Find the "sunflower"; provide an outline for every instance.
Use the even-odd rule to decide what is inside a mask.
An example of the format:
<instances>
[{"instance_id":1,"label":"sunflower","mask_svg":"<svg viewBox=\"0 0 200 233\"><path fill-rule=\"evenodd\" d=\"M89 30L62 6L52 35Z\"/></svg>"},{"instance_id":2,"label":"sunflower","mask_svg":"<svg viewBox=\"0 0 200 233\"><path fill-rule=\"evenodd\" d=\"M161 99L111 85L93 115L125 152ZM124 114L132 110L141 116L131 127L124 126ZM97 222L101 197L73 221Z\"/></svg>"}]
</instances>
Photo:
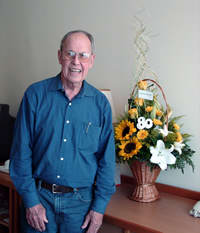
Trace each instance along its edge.
<instances>
[{"instance_id":1,"label":"sunflower","mask_svg":"<svg viewBox=\"0 0 200 233\"><path fill-rule=\"evenodd\" d=\"M154 124L157 125L162 125L162 122L159 120L154 118L153 121Z\"/></svg>"},{"instance_id":2,"label":"sunflower","mask_svg":"<svg viewBox=\"0 0 200 233\"><path fill-rule=\"evenodd\" d=\"M134 137L128 141L121 142L123 143L118 147L121 149L119 153L119 155L123 157L124 160L127 160L131 158L138 153L139 150L141 149L142 145L138 140L136 137Z\"/></svg>"},{"instance_id":3,"label":"sunflower","mask_svg":"<svg viewBox=\"0 0 200 233\"><path fill-rule=\"evenodd\" d=\"M129 110L128 113L131 119L137 118L138 116L138 112L136 108L133 108Z\"/></svg>"},{"instance_id":4,"label":"sunflower","mask_svg":"<svg viewBox=\"0 0 200 233\"><path fill-rule=\"evenodd\" d=\"M145 109L146 112L151 112L153 109L153 107L151 106L147 106Z\"/></svg>"},{"instance_id":5,"label":"sunflower","mask_svg":"<svg viewBox=\"0 0 200 233\"><path fill-rule=\"evenodd\" d=\"M141 140L145 139L148 135L149 134L148 131L144 130L139 130L137 134L137 138L140 140Z\"/></svg>"},{"instance_id":6,"label":"sunflower","mask_svg":"<svg viewBox=\"0 0 200 233\"><path fill-rule=\"evenodd\" d=\"M134 127L134 123L131 122L127 120L122 120L119 124L115 129L115 138L118 140L122 140L129 139L131 135L135 132L136 132L136 128Z\"/></svg>"}]
</instances>

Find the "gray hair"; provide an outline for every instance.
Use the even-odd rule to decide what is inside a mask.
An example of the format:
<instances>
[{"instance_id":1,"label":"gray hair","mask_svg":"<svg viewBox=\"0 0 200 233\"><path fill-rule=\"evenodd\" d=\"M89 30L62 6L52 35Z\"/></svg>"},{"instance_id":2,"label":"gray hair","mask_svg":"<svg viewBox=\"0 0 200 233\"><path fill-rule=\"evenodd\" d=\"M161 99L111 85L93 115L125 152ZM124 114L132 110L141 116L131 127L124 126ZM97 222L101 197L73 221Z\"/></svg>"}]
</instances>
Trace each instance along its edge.
<instances>
[{"instance_id":1,"label":"gray hair","mask_svg":"<svg viewBox=\"0 0 200 233\"><path fill-rule=\"evenodd\" d=\"M94 44L94 38L91 34L86 31L82 30L74 30L72 31L71 31L64 35L64 36L61 41L60 46L60 51L62 51L63 47L63 45L66 39L71 35L77 33L81 33L87 36L87 37L90 41L91 45L91 50L93 54L94 52L95 47Z\"/></svg>"}]
</instances>

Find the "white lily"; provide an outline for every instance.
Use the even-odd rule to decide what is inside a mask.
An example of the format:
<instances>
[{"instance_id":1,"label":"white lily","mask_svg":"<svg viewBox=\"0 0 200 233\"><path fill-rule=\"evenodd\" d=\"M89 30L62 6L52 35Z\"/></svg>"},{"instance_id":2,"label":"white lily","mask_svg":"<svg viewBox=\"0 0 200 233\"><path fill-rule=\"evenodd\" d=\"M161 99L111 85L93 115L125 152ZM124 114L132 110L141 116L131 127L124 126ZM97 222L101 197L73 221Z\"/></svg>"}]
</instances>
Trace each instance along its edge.
<instances>
[{"instance_id":1,"label":"white lily","mask_svg":"<svg viewBox=\"0 0 200 233\"><path fill-rule=\"evenodd\" d=\"M174 149L174 148L173 144L170 149L166 149L165 146L164 142L162 140L158 140L157 143L156 147L150 147L150 152L152 155L150 160L151 162L159 165L162 170L168 169L167 168L167 164L175 164L176 160L175 156L171 153Z\"/></svg>"},{"instance_id":2,"label":"white lily","mask_svg":"<svg viewBox=\"0 0 200 233\"><path fill-rule=\"evenodd\" d=\"M166 137L170 132L171 134L171 131L168 131L167 124L166 126L165 124L163 129L159 129L160 133L164 136L162 137Z\"/></svg>"},{"instance_id":3,"label":"white lily","mask_svg":"<svg viewBox=\"0 0 200 233\"><path fill-rule=\"evenodd\" d=\"M174 150L178 151L179 154L182 154L182 148L186 145L183 143L179 142L175 142L174 145Z\"/></svg>"}]
</instances>

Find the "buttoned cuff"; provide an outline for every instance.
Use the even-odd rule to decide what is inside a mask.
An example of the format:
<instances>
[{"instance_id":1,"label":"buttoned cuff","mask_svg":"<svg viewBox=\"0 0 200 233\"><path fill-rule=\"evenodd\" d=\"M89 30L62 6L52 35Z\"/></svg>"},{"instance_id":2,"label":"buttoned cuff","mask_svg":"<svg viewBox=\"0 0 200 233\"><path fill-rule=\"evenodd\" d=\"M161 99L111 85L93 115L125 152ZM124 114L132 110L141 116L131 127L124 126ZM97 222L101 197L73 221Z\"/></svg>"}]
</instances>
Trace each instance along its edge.
<instances>
[{"instance_id":1,"label":"buttoned cuff","mask_svg":"<svg viewBox=\"0 0 200 233\"><path fill-rule=\"evenodd\" d=\"M105 211L108 203L109 201L109 200L107 201L101 198L96 198L93 202L91 209L94 211L98 212L99 213L104 214Z\"/></svg>"},{"instance_id":2,"label":"buttoned cuff","mask_svg":"<svg viewBox=\"0 0 200 233\"><path fill-rule=\"evenodd\" d=\"M32 193L28 193L24 194L21 195L25 208L29 208L34 206L41 203L40 202L40 201L37 193L33 192Z\"/></svg>"},{"instance_id":3,"label":"buttoned cuff","mask_svg":"<svg viewBox=\"0 0 200 233\"><path fill-rule=\"evenodd\" d=\"M91 209L102 214L104 214L104 213L109 202L112 195L116 190L116 186L114 185L113 184L112 191L110 191L110 192L103 195L100 195L96 193L95 196L95 197L92 204Z\"/></svg>"}]
</instances>

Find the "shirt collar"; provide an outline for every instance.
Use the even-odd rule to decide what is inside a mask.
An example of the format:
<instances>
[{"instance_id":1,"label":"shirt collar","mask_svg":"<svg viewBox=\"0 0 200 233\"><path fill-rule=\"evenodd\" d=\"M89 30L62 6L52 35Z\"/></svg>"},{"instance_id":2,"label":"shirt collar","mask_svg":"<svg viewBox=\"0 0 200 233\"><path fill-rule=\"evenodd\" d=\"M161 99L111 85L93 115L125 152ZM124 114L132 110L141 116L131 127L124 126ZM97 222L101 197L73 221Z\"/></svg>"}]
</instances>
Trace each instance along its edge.
<instances>
[{"instance_id":1,"label":"shirt collar","mask_svg":"<svg viewBox=\"0 0 200 233\"><path fill-rule=\"evenodd\" d=\"M58 74L58 75L54 77L50 83L48 88L50 92L51 91L63 90L61 79L61 73Z\"/></svg>"},{"instance_id":2,"label":"shirt collar","mask_svg":"<svg viewBox=\"0 0 200 233\"><path fill-rule=\"evenodd\" d=\"M94 89L88 82L84 80L83 83L82 87L80 91L77 96L78 97L90 96L94 96L95 94ZM58 74L58 75L53 78L51 83L49 85L48 89L51 91L64 91L61 80L61 73Z\"/></svg>"},{"instance_id":3,"label":"shirt collar","mask_svg":"<svg viewBox=\"0 0 200 233\"><path fill-rule=\"evenodd\" d=\"M76 96L79 97L90 96L94 96L94 91L90 84L86 83L88 82L84 80L83 83L82 87L78 95Z\"/></svg>"}]
</instances>

